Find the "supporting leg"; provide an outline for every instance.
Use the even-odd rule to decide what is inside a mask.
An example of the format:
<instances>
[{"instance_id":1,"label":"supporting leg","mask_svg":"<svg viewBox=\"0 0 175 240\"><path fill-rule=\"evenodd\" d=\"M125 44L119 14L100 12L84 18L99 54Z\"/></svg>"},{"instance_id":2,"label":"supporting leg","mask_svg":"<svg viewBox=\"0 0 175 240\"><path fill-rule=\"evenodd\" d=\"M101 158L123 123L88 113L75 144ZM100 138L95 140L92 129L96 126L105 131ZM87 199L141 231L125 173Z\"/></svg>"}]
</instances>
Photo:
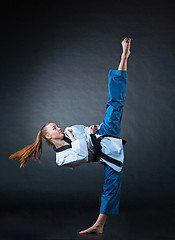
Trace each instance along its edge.
<instances>
[{"instance_id":1,"label":"supporting leg","mask_svg":"<svg viewBox=\"0 0 175 240\"><path fill-rule=\"evenodd\" d=\"M100 212L96 221L92 226L84 230L79 232L79 234L102 234L103 232L104 226L106 221L109 214L119 214L119 207L120 195L121 187L122 171L119 173L112 169L108 166L106 164L105 171L104 181L103 188L103 192L101 196L101 205Z\"/></svg>"},{"instance_id":2,"label":"supporting leg","mask_svg":"<svg viewBox=\"0 0 175 240\"><path fill-rule=\"evenodd\" d=\"M87 229L79 232L79 234L102 234L103 232L104 225L106 221L108 215L106 214L101 214L101 212L98 216L98 217L95 223L93 224L95 225L93 225Z\"/></svg>"}]
</instances>

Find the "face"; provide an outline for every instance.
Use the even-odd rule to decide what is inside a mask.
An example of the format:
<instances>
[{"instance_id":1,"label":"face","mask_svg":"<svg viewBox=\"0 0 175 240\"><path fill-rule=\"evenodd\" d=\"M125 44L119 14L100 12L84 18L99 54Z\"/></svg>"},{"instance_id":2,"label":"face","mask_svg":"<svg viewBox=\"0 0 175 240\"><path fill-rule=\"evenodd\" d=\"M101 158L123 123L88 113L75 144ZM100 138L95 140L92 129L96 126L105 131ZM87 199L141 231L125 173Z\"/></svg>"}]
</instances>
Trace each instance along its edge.
<instances>
[{"instance_id":1,"label":"face","mask_svg":"<svg viewBox=\"0 0 175 240\"><path fill-rule=\"evenodd\" d=\"M52 139L58 139L56 140L60 139L60 140L64 139L64 134L61 129L62 128L58 127L58 125L54 123L49 123L46 127L47 132L46 137L47 138L51 140Z\"/></svg>"}]
</instances>

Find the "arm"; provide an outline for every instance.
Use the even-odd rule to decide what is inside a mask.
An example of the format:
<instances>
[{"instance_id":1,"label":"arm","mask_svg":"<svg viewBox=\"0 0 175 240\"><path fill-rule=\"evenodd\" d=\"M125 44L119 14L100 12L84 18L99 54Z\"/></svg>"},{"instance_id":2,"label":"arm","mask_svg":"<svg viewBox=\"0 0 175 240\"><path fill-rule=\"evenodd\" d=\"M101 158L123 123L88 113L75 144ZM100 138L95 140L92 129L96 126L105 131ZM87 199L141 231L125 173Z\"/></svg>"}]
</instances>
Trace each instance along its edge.
<instances>
[{"instance_id":1,"label":"arm","mask_svg":"<svg viewBox=\"0 0 175 240\"><path fill-rule=\"evenodd\" d=\"M56 161L59 166L76 166L88 161L88 150L86 140L84 133L84 125L75 125L77 126L72 126L72 128L66 128L65 132L72 142L71 143L72 148L65 150L56 154ZM78 137L76 139L72 131L75 131L75 135Z\"/></svg>"},{"instance_id":2,"label":"arm","mask_svg":"<svg viewBox=\"0 0 175 240\"><path fill-rule=\"evenodd\" d=\"M72 144L72 148L70 148L61 152L56 153L56 162L58 166L68 166L66 167L72 166L74 167L79 165L88 161L88 151L87 146L86 139L77 139L77 140L71 143Z\"/></svg>"}]
</instances>

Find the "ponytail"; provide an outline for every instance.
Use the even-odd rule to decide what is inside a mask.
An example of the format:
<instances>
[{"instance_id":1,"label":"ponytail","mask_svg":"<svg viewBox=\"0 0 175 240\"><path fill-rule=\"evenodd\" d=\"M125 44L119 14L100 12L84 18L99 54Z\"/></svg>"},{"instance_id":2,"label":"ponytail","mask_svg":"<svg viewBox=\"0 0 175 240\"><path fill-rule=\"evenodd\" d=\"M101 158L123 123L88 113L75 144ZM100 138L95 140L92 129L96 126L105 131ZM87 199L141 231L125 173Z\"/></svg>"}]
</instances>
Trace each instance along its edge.
<instances>
[{"instance_id":1,"label":"ponytail","mask_svg":"<svg viewBox=\"0 0 175 240\"><path fill-rule=\"evenodd\" d=\"M20 168L25 166L25 163L27 159L28 158L32 156L33 160L35 160L35 157L40 163L40 159L42 154L42 140L41 131L39 131L37 135L37 137L34 143L30 145L25 147L17 152L16 152L9 157L9 159L14 160L19 159L19 160L21 163Z\"/></svg>"}]
</instances>

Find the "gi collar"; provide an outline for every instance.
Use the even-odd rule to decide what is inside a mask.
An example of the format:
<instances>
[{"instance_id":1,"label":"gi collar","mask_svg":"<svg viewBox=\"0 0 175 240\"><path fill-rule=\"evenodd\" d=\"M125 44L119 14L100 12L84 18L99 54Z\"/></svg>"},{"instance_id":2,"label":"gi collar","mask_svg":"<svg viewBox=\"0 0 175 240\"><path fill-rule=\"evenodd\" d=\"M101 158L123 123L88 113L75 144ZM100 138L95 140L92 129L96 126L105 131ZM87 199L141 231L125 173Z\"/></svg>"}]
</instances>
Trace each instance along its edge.
<instances>
[{"instance_id":1,"label":"gi collar","mask_svg":"<svg viewBox=\"0 0 175 240\"><path fill-rule=\"evenodd\" d=\"M70 148L72 148L71 143L72 141L64 135L64 140L68 143L70 144L68 145L67 145L57 148L54 146L53 149L55 152L60 152Z\"/></svg>"}]
</instances>

